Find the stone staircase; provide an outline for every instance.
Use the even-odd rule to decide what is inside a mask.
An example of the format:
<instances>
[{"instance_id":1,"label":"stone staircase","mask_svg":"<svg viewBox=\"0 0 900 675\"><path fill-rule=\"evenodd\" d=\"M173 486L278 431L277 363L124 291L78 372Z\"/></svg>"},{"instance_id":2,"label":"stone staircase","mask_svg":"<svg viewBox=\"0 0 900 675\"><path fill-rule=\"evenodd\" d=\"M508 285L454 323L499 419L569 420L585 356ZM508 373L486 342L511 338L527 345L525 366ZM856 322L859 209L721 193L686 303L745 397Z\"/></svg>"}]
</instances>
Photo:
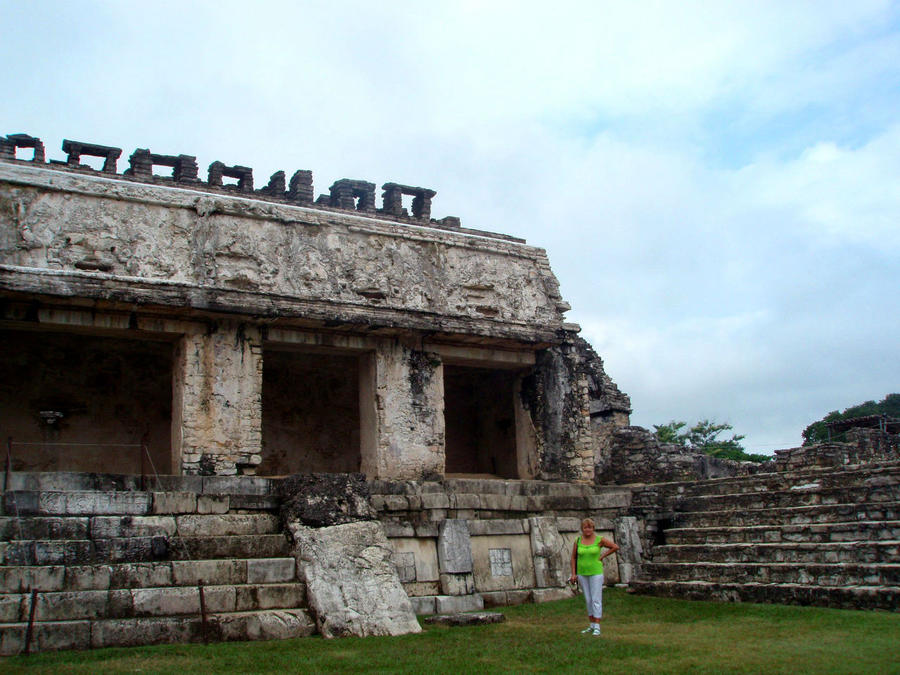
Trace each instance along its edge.
<instances>
[{"instance_id":1,"label":"stone staircase","mask_svg":"<svg viewBox=\"0 0 900 675\"><path fill-rule=\"evenodd\" d=\"M151 490L140 489L140 478L91 474L12 474L9 488L3 495L0 522L0 655L19 654L25 649L30 616L33 620L29 650L77 649L159 643L293 638L312 634L316 628L307 611L305 588L297 579L295 562L275 512L276 502L265 479L216 477L162 477Z\"/></svg>"},{"instance_id":2,"label":"stone staircase","mask_svg":"<svg viewBox=\"0 0 900 675\"><path fill-rule=\"evenodd\" d=\"M641 593L695 599L806 604L844 608L896 610L900 607L900 462L887 462L879 466L859 465L833 469L825 468L649 486L634 492L634 511L648 523L646 559L639 579L630 588Z\"/></svg>"}]
</instances>

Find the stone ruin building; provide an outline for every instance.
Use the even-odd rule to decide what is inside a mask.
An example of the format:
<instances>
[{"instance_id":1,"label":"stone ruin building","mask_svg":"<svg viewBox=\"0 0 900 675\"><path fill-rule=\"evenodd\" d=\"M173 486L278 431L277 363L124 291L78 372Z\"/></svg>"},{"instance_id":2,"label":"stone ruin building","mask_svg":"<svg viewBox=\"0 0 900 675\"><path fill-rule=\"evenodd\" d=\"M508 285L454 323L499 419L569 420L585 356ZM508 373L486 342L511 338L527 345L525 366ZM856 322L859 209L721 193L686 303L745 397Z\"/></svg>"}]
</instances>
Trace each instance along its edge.
<instances>
[{"instance_id":1,"label":"stone ruin building","mask_svg":"<svg viewBox=\"0 0 900 675\"><path fill-rule=\"evenodd\" d=\"M900 590L900 470L896 428L858 429L851 441L784 451L765 466L750 466L662 447L648 431L629 425L630 401L604 372L601 359L565 319L566 305L544 251L514 237L464 228L457 217L431 218L434 189L383 183L379 209L375 183L344 178L315 198L311 171L277 172L259 189L249 167L212 162L203 180L195 157L134 150L122 172L120 148L65 140L65 160L48 160L40 138L14 133L0 138L0 426L6 445L0 541L0 653L164 642L405 633L420 630L415 615L455 612L568 597L568 554L582 518L590 515L623 549L608 565L607 580L643 592L694 597L896 609Z\"/></svg>"}]
</instances>

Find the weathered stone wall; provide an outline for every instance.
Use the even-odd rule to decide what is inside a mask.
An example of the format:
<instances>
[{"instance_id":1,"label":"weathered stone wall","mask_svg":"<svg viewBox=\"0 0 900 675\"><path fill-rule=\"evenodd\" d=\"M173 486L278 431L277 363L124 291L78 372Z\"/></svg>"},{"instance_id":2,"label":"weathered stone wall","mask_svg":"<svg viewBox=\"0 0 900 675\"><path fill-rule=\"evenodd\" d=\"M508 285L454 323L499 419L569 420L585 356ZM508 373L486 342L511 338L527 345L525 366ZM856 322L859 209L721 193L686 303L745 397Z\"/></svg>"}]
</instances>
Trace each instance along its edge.
<instances>
[{"instance_id":1,"label":"weathered stone wall","mask_svg":"<svg viewBox=\"0 0 900 675\"><path fill-rule=\"evenodd\" d=\"M533 375L524 379L521 399L535 421L540 462L535 478L589 481L594 479L596 456L605 451L604 437L627 422L631 402L622 394L603 370L602 361L584 340L570 332L562 332L562 342L539 353Z\"/></svg>"},{"instance_id":2,"label":"weathered stone wall","mask_svg":"<svg viewBox=\"0 0 900 675\"><path fill-rule=\"evenodd\" d=\"M775 451L775 463L778 471L787 471L812 467L837 467L854 464L871 463L882 461L895 461L900 459L900 436L883 432L877 429L857 428L847 432L847 442L831 442Z\"/></svg>"},{"instance_id":3,"label":"weathered stone wall","mask_svg":"<svg viewBox=\"0 0 900 675\"><path fill-rule=\"evenodd\" d=\"M674 445L661 444L653 433L641 427L630 426L617 429L612 433L607 455L601 457L596 469L596 481L598 485L611 484L656 483L672 481L696 480L749 474L774 470L774 463L740 462L712 457L699 451L693 451Z\"/></svg>"}]
</instances>

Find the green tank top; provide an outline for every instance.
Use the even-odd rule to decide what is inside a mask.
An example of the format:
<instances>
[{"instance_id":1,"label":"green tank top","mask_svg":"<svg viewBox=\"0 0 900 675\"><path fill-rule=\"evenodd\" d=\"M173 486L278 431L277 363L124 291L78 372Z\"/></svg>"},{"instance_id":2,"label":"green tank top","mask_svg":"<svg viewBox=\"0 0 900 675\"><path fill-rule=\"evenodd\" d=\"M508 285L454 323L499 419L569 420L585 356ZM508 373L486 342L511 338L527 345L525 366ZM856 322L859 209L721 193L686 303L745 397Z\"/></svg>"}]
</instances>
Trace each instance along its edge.
<instances>
[{"instance_id":1,"label":"green tank top","mask_svg":"<svg viewBox=\"0 0 900 675\"><path fill-rule=\"evenodd\" d=\"M599 559L601 548L601 539L599 536L595 537L595 542L591 545L583 545L580 535L577 540L577 551L576 566L577 574L586 576L603 574L603 563Z\"/></svg>"}]
</instances>

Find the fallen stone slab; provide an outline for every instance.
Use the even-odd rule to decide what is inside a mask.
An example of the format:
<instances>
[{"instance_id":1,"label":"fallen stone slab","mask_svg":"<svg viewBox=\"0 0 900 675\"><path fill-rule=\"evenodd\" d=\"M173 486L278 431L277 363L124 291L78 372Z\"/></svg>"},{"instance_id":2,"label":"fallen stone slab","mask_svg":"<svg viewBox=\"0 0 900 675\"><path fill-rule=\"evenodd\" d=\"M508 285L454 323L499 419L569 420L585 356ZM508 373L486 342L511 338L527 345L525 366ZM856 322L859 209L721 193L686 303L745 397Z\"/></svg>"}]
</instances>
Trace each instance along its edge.
<instances>
[{"instance_id":1,"label":"fallen stone slab","mask_svg":"<svg viewBox=\"0 0 900 675\"><path fill-rule=\"evenodd\" d=\"M453 626L466 626L498 623L505 622L507 618L502 613L496 612L478 612L476 613L469 613L447 614L435 615L425 618L425 623Z\"/></svg>"},{"instance_id":2,"label":"fallen stone slab","mask_svg":"<svg viewBox=\"0 0 900 675\"><path fill-rule=\"evenodd\" d=\"M351 523L320 528L308 528L296 521L289 524L299 570L306 583L308 603L320 632L324 637L394 635L422 632L401 582L392 559L392 548L379 521Z\"/></svg>"}]
</instances>

